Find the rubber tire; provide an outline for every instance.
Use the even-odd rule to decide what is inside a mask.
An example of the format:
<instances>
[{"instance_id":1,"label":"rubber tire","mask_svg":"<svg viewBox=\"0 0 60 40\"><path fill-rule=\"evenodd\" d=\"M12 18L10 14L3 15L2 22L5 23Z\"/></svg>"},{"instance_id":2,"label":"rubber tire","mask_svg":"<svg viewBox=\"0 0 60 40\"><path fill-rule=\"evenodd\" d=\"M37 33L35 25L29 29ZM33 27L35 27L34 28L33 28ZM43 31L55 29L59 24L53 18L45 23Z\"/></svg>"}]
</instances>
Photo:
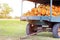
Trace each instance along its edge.
<instances>
[{"instance_id":1,"label":"rubber tire","mask_svg":"<svg viewBox=\"0 0 60 40\"><path fill-rule=\"evenodd\" d=\"M27 24L26 29L26 34L29 35L30 33L30 29L29 31L30 25L31 24Z\"/></svg>"},{"instance_id":2,"label":"rubber tire","mask_svg":"<svg viewBox=\"0 0 60 40\"><path fill-rule=\"evenodd\" d=\"M54 25L53 28L52 32L54 37L56 38L60 38L60 36L58 34L58 28L60 27L60 23L58 23Z\"/></svg>"},{"instance_id":3,"label":"rubber tire","mask_svg":"<svg viewBox=\"0 0 60 40\"><path fill-rule=\"evenodd\" d=\"M31 28L31 24L27 24L26 29L26 34L28 35L34 33L35 33L33 28ZM34 25L34 27L35 27L35 26ZM36 31L37 31L37 30L36 29Z\"/></svg>"}]
</instances>

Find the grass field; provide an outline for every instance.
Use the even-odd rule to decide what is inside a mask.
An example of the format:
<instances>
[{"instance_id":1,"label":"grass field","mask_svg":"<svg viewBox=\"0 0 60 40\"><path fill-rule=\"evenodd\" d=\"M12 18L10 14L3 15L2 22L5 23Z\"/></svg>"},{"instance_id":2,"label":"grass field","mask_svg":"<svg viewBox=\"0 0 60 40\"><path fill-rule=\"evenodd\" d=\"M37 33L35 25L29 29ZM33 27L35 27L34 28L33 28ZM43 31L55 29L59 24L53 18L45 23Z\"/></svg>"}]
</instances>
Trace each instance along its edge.
<instances>
[{"instance_id":1,"label":"grass field","mask_svg":"<svg viewBox=\"0 0 60 40\"><path fill-rule=\"evenodd\" d=\"M0 20L0 40L1 40L1 36L6 36L11 37L9 38L13 37L16 38L23 36L25 36L27 34L25 33L27 22L18 20ZM53 37L51 32L43 32L41 33L36 34L38 35L28 37L28 38L22 40L60 40L60 39L56 38L53 38ZM16 40L16 39L12 39L15 40ZM4 37L2 37L2 38L3 38ZM19 39L17 39L17 40L18 40Z\"/></svg>"},{"instance_id":2,"label":"grass field","mask_svg":"<svg viewBox=\"0 0 60 40\"><path fill-rule=\"evenodd\" d=\"M17 37L18 39L21 33L21 31L20 33L21 29L20 20L9 19L8 21L8 19L2 20L4 19L0 20L0 40L17 40Z\"/></svg>"}]
</instances>

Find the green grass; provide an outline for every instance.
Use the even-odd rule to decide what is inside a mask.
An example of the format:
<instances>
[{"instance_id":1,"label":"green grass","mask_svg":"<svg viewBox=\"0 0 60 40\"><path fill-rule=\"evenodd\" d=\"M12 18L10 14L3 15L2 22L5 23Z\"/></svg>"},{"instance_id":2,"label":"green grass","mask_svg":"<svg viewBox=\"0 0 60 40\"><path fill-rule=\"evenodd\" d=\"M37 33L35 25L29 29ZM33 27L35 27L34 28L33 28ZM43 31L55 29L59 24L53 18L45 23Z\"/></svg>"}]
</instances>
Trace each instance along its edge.
<instances>
[{"instance_id":1,"label":"green grass","mask_svg":"<svg viewBox=\"0 0 60 40\"><path fill-rule=\"evenodd\" d=\"M2 35L13 36L20 35L21 25L20 24L20 20L0 20L0 35Z\"/></svg>"},{"instance_id":2,"label":"green grass","mask_svg":"<svg viewBox=\"0 0 60 40\"><path fill-rule=\"evenodd\" d=\"M27 22L18 20L0 20L0 35L9 36L25 36L27 34L25 32L27 31L25 31L26 29ZM23 39L26 40L60 40L60 39L56 38L53 37L51 32L43 32L39 33L37 35L28 37L29 38Z\"/></svg>"}]
</instances>

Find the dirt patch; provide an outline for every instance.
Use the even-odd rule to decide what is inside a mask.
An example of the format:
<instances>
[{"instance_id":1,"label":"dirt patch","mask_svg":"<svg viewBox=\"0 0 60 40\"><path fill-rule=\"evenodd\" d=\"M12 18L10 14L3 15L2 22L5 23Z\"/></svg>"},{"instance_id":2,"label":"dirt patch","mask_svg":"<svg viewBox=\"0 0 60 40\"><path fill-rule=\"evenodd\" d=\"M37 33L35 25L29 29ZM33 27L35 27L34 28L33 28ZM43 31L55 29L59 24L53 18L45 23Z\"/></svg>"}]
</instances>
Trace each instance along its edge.
<instances>
[{"instance_id":1,"label":"dirt patch","mask_svg":"<svg viewBox=\"0 0 60 40\"><path fill-rule=\"evenodd\" d=\"M19 37L7 36L0 36L0 40L20 40L20 38Z\"/></svg>"}]
</instances>

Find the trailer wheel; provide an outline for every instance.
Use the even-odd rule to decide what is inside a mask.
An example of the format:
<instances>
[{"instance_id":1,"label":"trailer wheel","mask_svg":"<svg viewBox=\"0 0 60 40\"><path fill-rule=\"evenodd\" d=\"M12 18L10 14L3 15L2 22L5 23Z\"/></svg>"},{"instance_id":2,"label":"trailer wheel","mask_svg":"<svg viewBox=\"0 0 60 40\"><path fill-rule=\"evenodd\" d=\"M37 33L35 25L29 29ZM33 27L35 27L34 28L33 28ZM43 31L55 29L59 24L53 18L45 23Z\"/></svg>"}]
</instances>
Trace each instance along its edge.
<instances>
[{"instance_id":1,"label":"trailer wheel","mask_svg":"<svg viewBox=\"0 0 60 40\"><path fill-rule=\"evenodd\" d=\"M27 35L37 32L37 27L31 24L27 24L26 31L26 33Z\"/></svg>"},{"instance_id":2,"label":"trailer wheel","mask_svg":"<svg viewBox=\"0 0 60 40\"><path fill-rule=\"evenodd\" d=\"M53 36L57 38L60 38L60 23L56 24L53 26Z\"/></svg>"}]
</instances>

